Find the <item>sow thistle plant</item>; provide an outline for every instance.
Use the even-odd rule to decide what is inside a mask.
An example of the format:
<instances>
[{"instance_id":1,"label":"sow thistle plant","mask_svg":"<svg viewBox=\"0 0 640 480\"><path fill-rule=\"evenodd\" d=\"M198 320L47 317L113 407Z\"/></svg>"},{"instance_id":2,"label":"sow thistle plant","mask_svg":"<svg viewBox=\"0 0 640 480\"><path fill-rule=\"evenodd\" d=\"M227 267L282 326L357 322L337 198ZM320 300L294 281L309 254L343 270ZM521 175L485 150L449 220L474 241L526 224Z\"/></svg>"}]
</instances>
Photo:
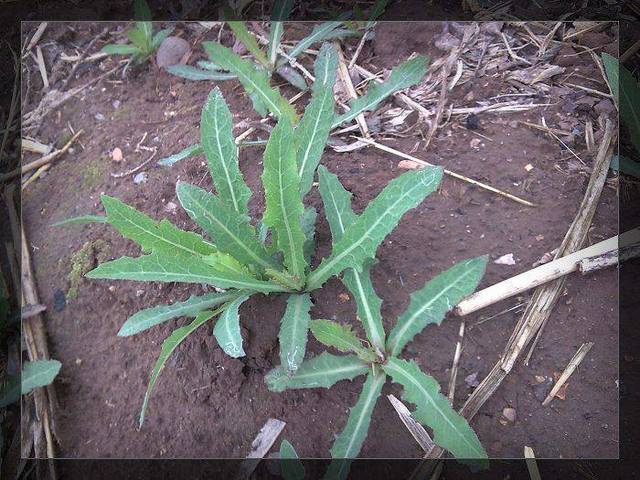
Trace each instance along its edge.
<instances>
[{"instance_id":1,"label":"sow thistle plant","mask_svg":"<svg viewBox=\"0 0 640 480\"><path fill-rule=\"evenodd\" d=\"M179 229L167 220L157 221L115 198L102 196L106 217L87 216L65 221L103 221L114 227L125 237L138 243L145 254L135 258L123 257L102 264L85 275L90 278L206 284L224 290L191 297L185 301L141 310L128 319L119 331L119 336L130 336L177 317L193 317L192 322L175 330L164 342L153 370L144 399L140 419L142 424L152 390L168 358L187 336L218 315L213 333L223 351L234 358L245 356L240 329L239 308L253 294L287 294L288 298L279 333L280 355L282 379L295 373L304 359L311 305L310 292L321 287L328 279L348 269L346 276L366 290L370 284L364 265L374 259L377 247L395 227L405 212L419 204L440 182L442 170L436 167L406 173L391 181L358 217L344 222L344 234L334 242L331 253L314 271L309 267L314 248L316 210L305 206L303 200L312 187L315 172L331 129L374 107L389 93L421 78L426 70L426 58L413 59L399 68L402 77L392 74L387 83L371 87L366 95L352 102L350 111L338 116L334 113L333 88L336 79L337 55L331 44L323 44L316 61L311 101L296 126L297 114L278 92L268 85L266 77L224 47L214 44L207 44L235 69L242 84L249 90L255 103L271 111L278 120L264 150L262 179L266 206L263 218L254 225L249 215L248 203L252 193L244 181L238 162L238 149L232 133L232 115L219 89L212 90L202 111L200 129L200 144L206 158L216 194L181 181L175 186L179 202L191 218L209 237ZM333 191L335 182L323 168L320 177L320 189ZM331 202L340 200L323 194L326 211L336 208ZM380 332L374 332L378 341Z\"/></svg>"},{"instance_id":2,"label":"sow thistle plant","mask_svg":"<svg viewBox=\"0 0 640 480\"><path fill-rule=\"evenodd\" d=\"M369 273L371 262L368 258L358 266L344 270L342 281L357 301L357 313L366 334L366 342L356 336L350 326L323 319L310 320L309 327L314 337L321 343L347 355L335 355L326 351L301 363L298 369L293 373L280 366L271 371L265 379L270 390L280 392L287 389L328 388L342 380L351 380L360 375L367 375L356 405L351 409L345 428L337 437L331 449L331 456L337 459L356 458L366 437L372 413L387 377L404 387L402 398L416 406L413 416L423 425L433 430L433 441L460 459L486 459L487 455L474 432L464 418L452 409L447 398L441 394L438 382L431 376L423 372L415 362L400 358L403 348L429 324L440 324L447 313L461 300L475 290L485 271L487 255L460 262L426 283L424 287L411 295L409 306L399 317L388 336L384 332L380 307L382 302L373 288ZM351 194L344 189L336 176L320 165L319 170L319 187L334 246L350 242L356 225L369 224L367 217L371 212L370 206L358 217L351 208ZM329 469L328 478L343 478L348 467L347 462L333 462Z\"/></svg>"}]
</instances>

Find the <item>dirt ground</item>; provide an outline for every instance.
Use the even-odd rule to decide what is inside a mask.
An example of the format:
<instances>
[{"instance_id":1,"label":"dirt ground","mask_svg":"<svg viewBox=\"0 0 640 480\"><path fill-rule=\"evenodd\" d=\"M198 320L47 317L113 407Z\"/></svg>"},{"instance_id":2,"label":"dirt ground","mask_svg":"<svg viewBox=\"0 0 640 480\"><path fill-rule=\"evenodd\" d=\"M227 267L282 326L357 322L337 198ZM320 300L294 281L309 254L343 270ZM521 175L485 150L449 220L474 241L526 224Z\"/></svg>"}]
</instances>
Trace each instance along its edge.
<instances>
[{"instance_id":1,"label":"dirt ground","mask_svg":"<svg viewBox=\"0 0 640 480\"><path fill-rule=\"evenodd\" d=\"M205 291L196 285L84 280L61 311L55 300L71 288L69 274L83 249L91 265L99 254L110 259L140 253L135 245L102 224L53 228L49 224L78 214L102 214L99 196L106 192L159 219L165 216L182 229L198 229L179 206L174 187L179 179L211 189L210 178L202 156L184 160L167 169L150 162L147 181L136 185L132 176L112 177L145 161L151 153L135 146L157 147L159 159L198 141L199 112L214 82L193 82L177 78L150 64L126 77L102 81L48 119L36 137L44 143L56 143L73 128L85 130L71 152L23 192L23 215L41 298L46 305L50 348L63 365L57 385L61 408L57 421L61 457L191 458L242 457L250 451L252 439L270 416L287 422L283 434L303 457L326 457L360 390L363 378L341 382L330 388L271 393L264 384L264 375L278 363L277 333L285 298L256 296L240 308L246 357L229 359L217 345L210 327L199 329L172 355L155 388L142 430L137 429L139 411L150 373L164 339L186 319L173 320L134 337L122 338L115 335L125 320L139 309L185 299ZM552 95L533 100L553 104L521 113L480 113L480 130L467 130L461 117L454 117L440 130L426 151L420 135L384 140L386 144L434 163L535 201L538 207L530 208L446 177L439 191L408 213L379 249L372 281L382 301L386 329L408 304L410 294L442 270L463 259L484 254L492 257L480 289L523 271L560 244L580 204L589 176L565 169L572 155L553 138L516 121L539 122L542 115L552 127L569 117L594 116L593 106L574 108L585 92L577 90L570 95ZM585 276L571 275L528 366L519 363L471 423L491 457L521 457L525 445L532 447L539 458L609 458L618 456L618 286L615 268ZM488 317L529 299L528 295L510 299L466 317L467 324L454 405L460 407L473 390L464 380L474 372L481 381L498 359L522 310L517 310L483 321ZM326 148L322 162L353 194L354 209L358 212L392 179L401 173L397 158L371 147L344 154ZM376 37L364 47L360 63L374 70L393 67L414 52L440 57L432 39L442 31L441 23L381 23L375 27ZM361 457L421 457L421 450L398 418L385 396L401 389L387 381L373 415ZM419 334L403 353L437 378L446 391L460 320L452 318ZM332 318L352 323L358 332L354 300L344 300L345 287L335 278L313 293L312 318ZM55 44L43 52L51 57L83 46L105 26L97 24L56 24L42 38ZM450 94L456 106L469 106L515 89L499 77L488 75L454 88ZM562 371L581 343L596 342L568 383L565 399L541 406L550 386L536 382L536 376L552 377ZM617 196L615 188L605 188L587 241L593 243L617 234ZM265 206L260 183L262 146L241 149L240 164L246 181L254 193L250 205L251 215L258 218ZM606 88L589 55L569 55L565 50L564 66L577 72L575 82L594 88ZM259 119L236 81L218 82L237 122ZM315 187L309 200L318 210L316 263L330 252L330 231ZM23 111L29 111L39 101L40 77L31 67ZM81 85L113 65L110 58L99 69L94 62L82 68L69 86ZM589 40L616 52L616 38L608 30ZM503 408L515 408L515 423L500 423ZM594 157L579 143L573 150L589 165ZM492 260L513 252L516 265L495 264ZM124 161L115 163L108 156L115 147L123 149ZM191 42L197 39L183 23L175 26ZM309 356L324 349L309 336ZM348 58L359 40L347 39ZM216 39L216 28L200 39ZM37 24L23 28L26 36ZM281 88L289 98L295 91Z\"/></svg>"}]
</instances>

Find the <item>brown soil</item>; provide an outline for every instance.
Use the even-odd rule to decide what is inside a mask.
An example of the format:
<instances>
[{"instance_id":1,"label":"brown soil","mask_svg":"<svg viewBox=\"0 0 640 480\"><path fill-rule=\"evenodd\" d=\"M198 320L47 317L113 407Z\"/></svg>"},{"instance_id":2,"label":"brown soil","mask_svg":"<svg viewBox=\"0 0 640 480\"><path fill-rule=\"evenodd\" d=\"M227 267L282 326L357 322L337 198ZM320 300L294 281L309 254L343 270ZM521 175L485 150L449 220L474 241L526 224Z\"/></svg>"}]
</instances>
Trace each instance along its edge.
<instances>
[{"instance_id":1,"label":"brown soil","mask_svg":"<svg viewBox=\"0 0 640 480\"><path fill-rule=\"evenodd\" d=\"M303 457L326 457L361 389L362 379L341 382L331 388L272 393L265 388L264 375L278 363L277 332L285 301L279 296L255 296L240 309L247 357L232 360L220 351L208 325L189 337L169 361L156 386L142 430L137 430L138 415L149 376L164 337L187 320L172 321L130 338L115 336L125 319L141 308L185 299L204 290L199 286L85 280L61 313L54 312L54 291L69 289L70 257L88 241L106 241L110 258L138 254L137 247L103 224L51 228L49 224L78 214L101 213L100 193L115 196L156 218L168 217L181 228L196 229L181 207L168 214L168 202L179 204L174 189L177 179L211 187L202 157L187 159L168 169L149 164L147 182L135 186L131 177L113 178L110 174L130 169L148 159L149 151L133 151L145 133L144 145L158 148L160 159L197 141L200 110L212 83L183 81L150 64L126 78L103 82L47 120L37 138L54 143L70 125L85 132L71 152L24 192L23 213L42 301L46 304L51 351L64 364L57 384L62 408L56 423L62 457L243 457L257 432L270 416L287 422L284 435ZM539 205L534 210L446 177L440 190L406 215L379 249L372 279L381 298L387 329L408 304L409 295L437 273L462 259L488 253L492 260L513 252L516 266L489 264L482 288L527 269L546 252L558 247L579 206L588 176L560 173L554 165L565 165L569 154L554 140L513 120L537 122L542 114L552 126L562 119L566 98L551 98L555 105L517 114L480 114L482 138L452 120L425 151L421 141L415 153L426 160L531 199ZM618 448L618 326L616 269L610 269L587 276L569 275L565 292L552 315L529 366L519 364L471 422L491 457L521 457L524 444L532 447L538 457L617 457ZM482 380L500 356L519 314L513 311L475 326L477 321L528 299L511 299L468 317L455 401L458 408L473 390L463 380L474 372ZM371 148L343 154L327 149L322 161L353 194L354 210L361 211L386 183L401 173L397 158ZM361 54L378 68L392 68L414 51L438 57L432 38L442 30L440 24L379 23L375 39ZM361 457L421 457L421 451L397 417L385 395L401 391L389 382L376 406ZM429 326L402 354L435 376L446 389L460 321L453 317L439 326ZM565 400L556 399L548 408L540 405L547 391L536 385L535 376L561 372L580 344L594 340L594 347L569 382ZM335 278L313 293L313 318L335 318L356 324L354 301L341 301L346 290ZM614 189L605 188L589 237L592 243L617 233L617 197ZM241 150L241 168L254 194L249 208L256 217L264 207L260 181L262 147ZM452 91L457 105L474 105L463 98L472 90L477 101L507 92L510 86L487 75ZM219 83L236 121L259 118L236 82ZM57 24L44 36L60 34L59 42L68 54L72 43L84 45L102 25L76 24L73 39L64 37L65 24ZM316 262L330 252L330 233L316 188L309 200L319 211ZM26 111L39 99L39 76L33 71ZM412 150L420 136L386 141L402 151ZM91 63L69 87L85 82L102 71ZM518 414L514 424L500 424L500 415L504 407L513 407ZM593 67L588 55L573 56L573 67L588 70ZM108 156L113 147L122 148L124 161L116 164ZM318 354L323 348L310 337L309 354ZM576 151L589 165L592 159L582 145ZM187 27L176 26L191 41L197 40ZM474 137L483 140L477 151L469 146ZM209 32L203 39L214 39L218 32Z\"/></svg>"}]
</instances>

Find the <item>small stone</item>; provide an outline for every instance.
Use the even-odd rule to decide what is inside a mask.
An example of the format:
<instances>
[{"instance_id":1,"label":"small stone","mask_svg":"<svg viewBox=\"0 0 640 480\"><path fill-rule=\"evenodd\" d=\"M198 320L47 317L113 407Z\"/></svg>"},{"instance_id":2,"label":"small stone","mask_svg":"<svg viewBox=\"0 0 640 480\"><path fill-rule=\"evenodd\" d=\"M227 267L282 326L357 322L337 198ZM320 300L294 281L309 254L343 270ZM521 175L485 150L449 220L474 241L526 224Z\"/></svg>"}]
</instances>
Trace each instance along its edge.
<instances>
[{"instance_id":1,"label":"small stone","mask_svg":"<svg viewBox=\"0 0 640 480\"><path fill-rule=\"evenodd\" d=\"M528 172L529 172L534 168L532 164L528 164L523 168Z\"/></svg>"},{"instance_id":2,"label":"small stone","mask_svg":"<svg viewBox=\"0 0 640 480\"><path fill-rule=\"evenodd\" d=\"M123 154L121 149L117 147L113 149L113 151L111 153L111 159L116 162L121 162L123 159Z\"/></svg>"},{"instance_id":3,"label":"small stone","mask_svg":"<svg viewBox=\"0 0 640 480\"><path fill-rule=\"evenodd\" d=\"M76 358L75 363L76 365L80 365L82 362L83 361L79 358Z\"/></svg>"},{"instance_id":4,"label":"small stone","mask_svg":"<svg viewBox=\"0 0 640 480\"><path fill-rule=\"evenodd\" d=\"M145 172L140 172L134 176L133 181L135 184L139 184L144 183L146 182L148 178L148 174Z\"/></svg>"},{"instance_id":5,"label":"small stone","mask_svg":"<svg viewBox=\"0 0 640 480\"><path fill-rule=\"evenodd\" d=\"M98 121L104 121L106 117L102 114L100 113L96 113L94 116L94 118Z\"/></svg>"},{"instance_id":6,"label":"small stone","mask_svg":"<svg viewBox=\"0 0 640 480\"><path fill-rule=\"evenodd\" d=\"M174 36L168 36L161 44L156 54L156 59L157 65L161 68L172 66L180 63L185 60L190 51L189 43L184 39Z\"/></svg>"},{"instance_id":7,"label":"small stone","mask_svg":"<svg viewBox=\"0 0 640 480\"><path fill-rule=\"evenodd\" d=\"M402 169L416 169L420 168L420 165L416 162L409 160L403 160L398 163L398 167Z\"/></svg>"},{"instance_id":8,"label":"small stone","mask_svg":"<svg viewBox=\"0 0 640 480\"><path fill-rule=\"evenodd\" d=\"M139 289L137 290L136 291L136 296L138 297L142 297L140 296L144 295L144 290L140 289Z\"/></svg>"},{"instance_id":9,"label":"small stone","mask_svg":"<svg viewBox=\"0 0 640 480\"><path fill-rule=\"evenodd\" d=\"M344 293L340 293L338 296L338 298L342 303L346 302L350 300L350 296L348 294Z\"/></svg>"},{"instance_id":10,"label":"small stone","mask_svg":"<svg viewBox=\"0 0 640 480\"><path fill-rule=\"evenodd\" d=\"M114 109L118 109L122 103L117 99L112 102L112 105Z\"/></svg>"},{"instance_id":11,"label":"small stone","mask_svg":"<svg viewBox=\"0 0 640 480\"><path fill-rule=\"evenodd\" d=\"M108 289L110 292L114 292L116 289L117 288L113 285L110 285L108 288Z\"/></svg>"},{"instance_id":12,"label":"small stone","mask_svg":"<svg viewBox=\"0 0 640 480\"><path fill-rule=\"evenodd\" d=\"M516 419L516 411L515 409L510 407L505 407L502 412L502 416L510 423L514 423Z\"/></svg>"},{"instance_id":13,"label":"small stone","mask_svg":"<svg viewBox=\"0 0 640 480\"><path fill-rule=\"evenodd\" d=\"M541 241L545 239L544 235L540 234L538 236L537 234L535 238L537 241Z\"/></svg>"},{"instance_id":14,"label":"small stone","mask_svg":"<svg viewBox=\"0 0 640 480\"><path fill-rule=\"evenodd\" d=\"M477 130L479 128L480 124L478 116L472 113L466 118L465 124L467 129L473 130Z\"/></svg>"},{"instance_id":15,"label":"small stone","mask_svg":"<svg viewBox=\"0 0 640 480\"><path fill-rule=\"evenodd\" d=\"M172 214L176 213L177 209L177 204L171 201L167 203L164 208L165 211Z\"/></svg>"},{"instance_id":16,"label":"small stone","mask_svg":"<svg viewBox=\"0 0 640 480\"><path fill-rule=\"evenodd\" d=\"M542 383L546 381L546 377L541 375L535 375L535 380L538 384Z\"/></svg>"},{"instance_id":17,"label":"small stone","mask_svg":"<svg viewBox=\"0 0 640 480\"><path fill-rule=\"evenodd\" d=\"M465 382L469 387L474 388L478 386L479 382L477 378L479 372L475 372L465 377Z\"/></svg>"},{"instance_id":18,"label":"small stone","mask_svg":"<svg viewBox=\"0 0 640 480\"><path fill-rule=\"evenodd\" d=\"M502 256L495 260L494 261L495 264L506 265L515 265L516 263L513 253L509 253Z\"/></svg>"},{"instance_id":19,"label":"small stone","mask_svg":"<svg viewBox=\"0 0 640 480\"><path fill-rule=\"evenodd\" d=\"M470 147L477 150L479 149L481 143L481 139L477 138L473 138L470 142Z\"/></svg>"}]
</instances>

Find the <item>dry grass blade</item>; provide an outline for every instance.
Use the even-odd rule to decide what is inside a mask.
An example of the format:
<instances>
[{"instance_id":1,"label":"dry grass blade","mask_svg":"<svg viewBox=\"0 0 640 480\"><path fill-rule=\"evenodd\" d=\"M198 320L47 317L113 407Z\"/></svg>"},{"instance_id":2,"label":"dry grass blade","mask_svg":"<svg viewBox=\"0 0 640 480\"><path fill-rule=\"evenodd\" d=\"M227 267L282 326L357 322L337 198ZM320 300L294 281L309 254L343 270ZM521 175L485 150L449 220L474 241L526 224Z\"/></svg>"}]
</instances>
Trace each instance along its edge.
<instances>
[{"instance_id":1,"label":"dry grass blade","mask_svg":"<svg viewBox=\"0 0 640 480\"><path fill-rule=\"evenodd\" d=\"M458 179L505 197L517 202L523 205L531 207L535 207L535 204L511 194L498 189L489 185L470 178L452 171L444 169L445 174ZM407 159L424 166L433 166L433 164L420 159L412 155L407 154L387 146L371 140L360 137L355 137L361 141L367 143L379 149L403 158Z\"/></svg>"},{"instance_id":2,"label":"dry grass blade","mask_svg":"<svg viewBox=\"0 0 640 480\"><path fill-rule=\"evenodd\" d=\"M458 334L458 339L456 345L451 371L448 394L449 401L453 405L455 393L457 375L461 354L465 330L465 322L461 321Z\"/></svg>"},{"instance_id":3,"label":"dry grass blade","mask_svg":"<svg viewBox=\"0 0 640 480\"><path fill-rule=\"evenodd\" d=\"M241 464L236 476L236 480L245 480L249 478L257 466L259 462L269 451L284 428L287 423L270 417L261 429L252 443L252 450Z\"/></svg>"},{"instance_id":4,"label":"dry grass blade","mask_svg":"<svg viewBox=\"0 0 640 480\"><path fill-rule=\"evenodd\" d=\"M534 453L532 448L524 445L524 454L525 460L529 474L531 480L541 480L540 473L536 462Z\"/></svg>"},{"instance_id":5,"label":"dry grass blade","mask_svg":"<svg viewBox=\"0 0 640 480\"><path fill-rule=\"evenodd\" d=\"M36 47L36 59L38 67L43 83L45 91L49 89L49 85L48 76L44 60L40 46Z\"/></svg>"},{"instance_id":6,"label":"dry grass blade","mask_svg":"<svg viewBox=\"0 0 640 480\"><path fill-rule=\"evenodd\" d=\"M437 447L422 425L414 419L406 406L398 399L394 395L390 394L387 397L404 425L416 441L424 451L427 456Z\"/></svg>"},{"instance_id":7,"label":"dry grass blade","mask_svg":"<svg viewBox=\"0 0 640 480\"><path fill-rule=\"evenodd\" d=\"M338 73L348 95L353 99L357 99L358 95L353 85L343 53L339 43L334 42L335 48L338 54ZM357 123L363 136L368 138L370 136L364 113L360 113L356 118Z\"/></svg>"},{"instance_id":8,"label":"dry grass blade","mask_svg":"<svg viewBox=\"0 0 640 480\"><path fill-rule=\"evenodd\" d=\"M560 389L574 372L594 344L593 342L589 342L581 345L581 346L565 368L558 380L541 405L547 406L553 399Z\"/></svg>"},{"instance_id":9,"label":"dry grass blade","mask_svg":"<svg viewBox=\"0 0 640 480\"><path fill-rule=\"evenodd\" d=\"M32 48L36 45L42 36L48 25L48 22L42 22L38 27L35 32L24 51L22 53L23 57L30 52Z\"/></svg>"}]
</instances>

